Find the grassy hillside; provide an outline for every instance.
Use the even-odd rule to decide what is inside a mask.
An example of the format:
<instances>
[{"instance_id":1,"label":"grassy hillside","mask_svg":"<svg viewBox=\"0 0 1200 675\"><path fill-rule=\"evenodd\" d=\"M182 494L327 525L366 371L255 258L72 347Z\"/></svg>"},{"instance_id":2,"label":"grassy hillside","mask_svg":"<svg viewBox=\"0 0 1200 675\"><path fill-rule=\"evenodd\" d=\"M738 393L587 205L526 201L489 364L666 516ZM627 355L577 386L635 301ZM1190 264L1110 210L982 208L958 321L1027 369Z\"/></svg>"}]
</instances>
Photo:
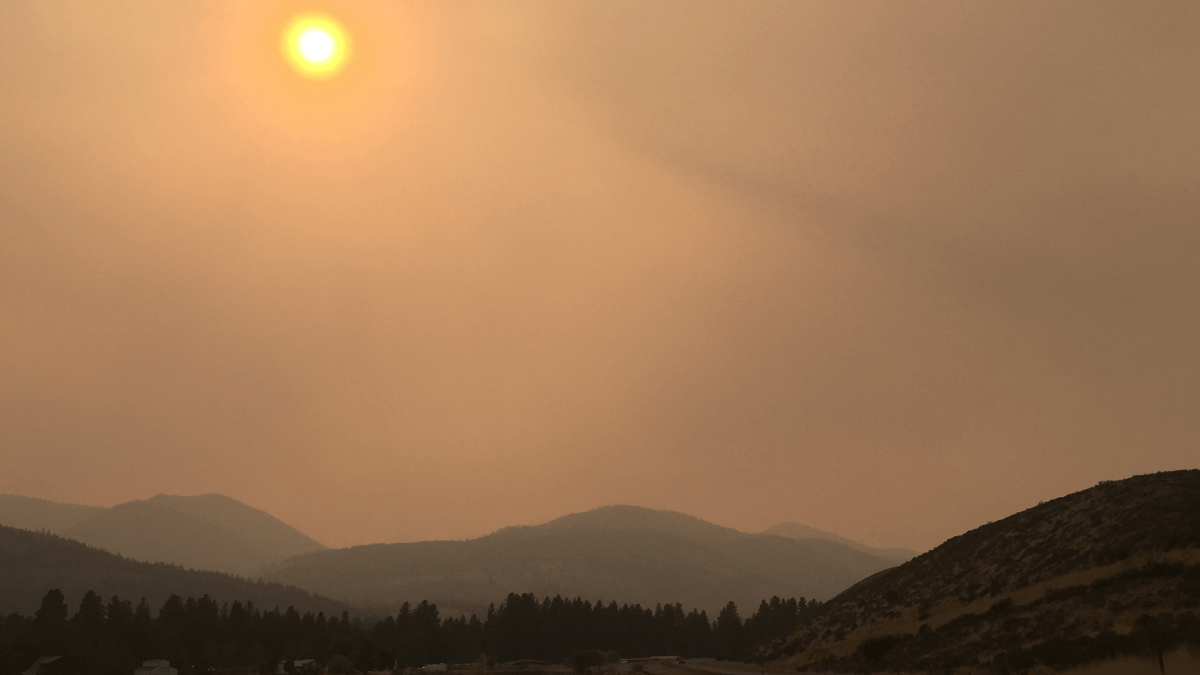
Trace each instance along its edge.
<instances>
[{"instance_id":1,"label":"grassy hillside","mask_svg":"<svg viewBox=\"0 0 1200 675\"><path fill-rule=\"evenodd\" d=\"M759 650L760 657L800 667L862 672L989 667L995 672L1019 671L1041 664L1058 668L1121 655L1149 655L1187 643L1200 647L1200 470L1154 474L1111 482L1046 503L956 537L905 564L870 577L828 602L817 616Z\"/></svg>"},{"instance_id":2,"label":"grassy hillside","mask_svg":"<svg viewBox=\"0 0 1200 675\"><path fill-rule=\"evenodd\" d=\"M267 608L295 606L299 611L338 613L349 608L347 604L328 599L297 588L275 583L256 583L222 573L194 571L168 564L138 562L53 535L0 526L0 615L16 612L28 615L37 609L43 595L51 588L61 588L70 603L77 603L86 591L91 590L106 598L116 595L136 601L143 596L155 610L172 594L199 597L207 594L220 602L253 601L257 606Z\"/></svg>"},{"instance_id":3,"label":"grassy hillside","mask_svg":"<svg viewBox=\"0 0 1200 675\"><path fill-rule=\"evenodd\" d=\"M382 603L389 607L406 600L428 599L451 611L482 612L490 602L500 602L508 592L531 592L539 596L579 596L648 605L672 601L714 613L732 599L748 613L763 599L777 595L827 599L862 578L890 566L890 562L833 542L796 540L740 533L681 514L634 507L608 507L584 514L574 514L540 526L507 528L474 540L371 545L319 552L293 558L267 571L270 577L355 603Z\"/></svg>"}]
</instances>

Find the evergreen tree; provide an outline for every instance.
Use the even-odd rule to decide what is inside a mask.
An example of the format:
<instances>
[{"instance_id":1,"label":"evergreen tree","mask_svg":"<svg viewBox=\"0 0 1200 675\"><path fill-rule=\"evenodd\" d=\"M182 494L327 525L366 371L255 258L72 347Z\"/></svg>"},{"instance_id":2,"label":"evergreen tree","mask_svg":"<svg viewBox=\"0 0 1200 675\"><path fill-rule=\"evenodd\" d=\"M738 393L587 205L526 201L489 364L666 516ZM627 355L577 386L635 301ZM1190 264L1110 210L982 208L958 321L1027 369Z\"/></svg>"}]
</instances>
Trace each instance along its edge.
<instances>
[{"instance_id":1,"label":"evergreen tree","mask_svg":"<svg viewBox=\"0 0 1200 675\"><path fill-rule=\"evenodd\" d=\"M719 613L714 632L716 643L716 654L718 658L731 659L736 659L744 647L742 632L743 626L735 603L731 600Z\"/></svg>"},{"instance_id":2,"label":"evergreen tree","mask_svg":"<svg viewBox=\"0 0 1200 675\"><path fill-rule=\"evenodd\" d=\"M95 642L99 640L101 631L104 625L105 611L103 601L95 592L88 590L82 598L78 612L72 619L73 628L78 636L85 640Z\"/></svg>"},{"instance_id":3,"label":"evergreen tree","mask_svg":"<svg viewBox=\"0 0 1200 675\"><path fill-rule=\"evenodd\" d=\"M71 671L93 675L127 675L145 658L166 658L180 671L202 672L209 667L240 667L270 672L290 660L313 658L326 665L337 656L361 671L442 663L478 662L484 654L490 664L524 658L560 663L569 660L578 667L594 666L599 658L642 657L660 654L738 658L752 641L761 640L815 608L815 603L801 599L763 601L757 612L743 623L734 603L727 604L713 624L705 612L670 603L647 607L570 598L511 594L498 606L490 606L483 620L476 616L442 617L437 606L426 601L402 605L398 613L367 625L345 612L328 620L323 613L302 615L293 607L264 611L248 601L219 604L211 597L169 596L154 616L144 597L135 606L113 595L106 605L96 593L86 593L69 622L66 601L60 590L48 591L34 617L9 616L0 621L0 675L15 675L37 656L62 654Z\"/></svg>"},{"instance_id":4,"label":"evergreen tree","mask_svg":"<svg viewBox=\"0 0 1200 675\"><path fill-rule=\"evenodd\" d=\"M35 615L36 621L44 625L56 625L66 620L69 611L63 594L60 589L52 589L46 593L41 602L41 606Z\"/></svg>"}]
</instances>

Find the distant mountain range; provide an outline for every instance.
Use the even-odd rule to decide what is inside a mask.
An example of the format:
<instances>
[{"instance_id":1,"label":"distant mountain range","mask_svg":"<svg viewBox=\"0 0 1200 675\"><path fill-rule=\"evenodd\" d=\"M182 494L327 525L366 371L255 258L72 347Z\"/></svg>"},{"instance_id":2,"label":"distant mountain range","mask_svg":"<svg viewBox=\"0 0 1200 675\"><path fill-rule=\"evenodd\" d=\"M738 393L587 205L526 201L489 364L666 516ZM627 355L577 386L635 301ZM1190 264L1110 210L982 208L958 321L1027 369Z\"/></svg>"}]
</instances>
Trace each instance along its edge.
<instances>
[{"instance_id":1,"label":"distant mountain range","mask_svg":"<svg viewBox=\"0 0 1200 675\"><path fill-rule=\"evenodd\" d=\"M430 600L449 613L484 613L489 603L500 602L511 591L653 605L678 602L714 613L732 599L748 614L762 600L776 595L826 599L859 580L911 556L909 551L871 548L835 535L789 522L757 535L719 526L685 514L631 506L611 506L564 516L539 526L512 526L473 540L380 544L330 550L273 516L216 493L189 497L160 495L107 508L74 505L0 494L0 524L53 533L128 558L279 581L360 606L389 611L405 601Z\"/></svg>"},{"instance_id":2,"label":"distant mountain range","mask_svg":"<svg viewBox=\"0 0 1200 675\"><path fill-rule=\"evenodd\" d=\"M822 672L947 672L971 669L997 673L1028 671L1038 666L1056 670L1119 656L1154 658L1162 669L1162 654L1183 646L1200 651L1200 469L1147 475L1109 482L1048 502L954 538L900 566L870 576L825 604L816 616L758 650L757 658L776 661L777 666Z\"/></svg>"},{"instance_id":3,"label":"distant mountain range","mask_svg":"<svg viewBox=\"0 0 1200 675\"><path fill-rule=\"evenodd\" d=\"M190 570L169 564L138 562L51 534L0 526L0 616L15 612L30 616L38 609L42 597L51 588L63 590L72 611L87 590L95 591L106 600L114 595L137 604L144 596L155 615L169 595L200 597L207 594L219 602L248 601L263 609L295 607L300 612L323 612L328 616L351 610L349 605L277 583L257 583L222 573Z\"/></svg>"},{"instance_id":4,"label":"distant mountain range","mask_svg":"<svg viewBox=\"0 0 1200 675\"><path fill-rule=\"evenodd\" d=\"M296 556L267 570L266 576L360 605L393 607L403 601L427 599L454 612L483 612L489 603L501 601L508 592L531 592L541 597L558 595L650 605L678 602L713 614L732 599L748 614L763 599L777 595L827 599L860 579L892 566L893 562L835 541L818 538L803 540L738 532L680 513L629 506L611 506L559 518L543 525L509 527L473 540L366 545Z\"/></svg>"},{"instance_id":5,"label":"distant mountain range","mask_svg":"<svg viewBox=\"0 0 1200 675\"><path fill-rule=\"evenodd\" d=\"M1120 656L1171 661L1171 649L1200 650L1200 469L1162 473L1103 483L972 530L896 567L894 561L912 552L901 549L875 549L791 522L749 535L680 513L629 506L611 506L565 516L541 525L507 527L479 539L372 545L329 550L268 515L220 495L153 498L104 510L0 495L0 522L105 539L128 549L243 567L268 559L263 575L278 582L254 583L225 574L134 561L47 533L0 527L0 612L31 613L48 588L60 588L73 600L86 590L159 605L171 593L331 613L353 606L369 611L392 610L402 601L430 600L446 615L483 612L511 591L653 605L670 602L714 612L731 599L748 615L760 600L774 595L829 599L814 616L751 651L750 657L789 671L925 672L1058 670Z\"/></svg>"},{"instance_id":6,"label":"distant mountain range","mask_svg":"<svg viewBox=\"0 0 1200 675\"><path fill-rule=\"evenodd\" d=\"M295 555L323 550L324 546L274 517L231 498L215 494L184 497L159 494L149 499L126 502L110 508L64 504L12 495L0 495L0 524L31 530L43 530L133 559L175 564L194 569L224 572L254 578L260 575L263 568Z\"/></svg>"}]
</instances>

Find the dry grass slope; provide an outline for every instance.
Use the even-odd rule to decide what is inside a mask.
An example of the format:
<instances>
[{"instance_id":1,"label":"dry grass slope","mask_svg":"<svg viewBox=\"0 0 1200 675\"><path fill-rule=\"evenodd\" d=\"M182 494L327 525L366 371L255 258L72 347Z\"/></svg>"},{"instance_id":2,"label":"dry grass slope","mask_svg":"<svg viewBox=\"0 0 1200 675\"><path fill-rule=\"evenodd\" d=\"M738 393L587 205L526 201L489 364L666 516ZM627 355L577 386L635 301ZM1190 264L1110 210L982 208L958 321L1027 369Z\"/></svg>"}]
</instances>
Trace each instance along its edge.
<instances>
[{"instance_id":1,"label":"dry grass slope","mask_svg":"<svg viewBox=\"0 0 1200 675\"><path fill-rule=\"evenodd\" d=\"M1062 668L1123 656L1156 656L1160 651L1200 642L1200 469L1146 475L1100 485L1038 506L954 538L903 565L871 576L830 601L820 615L761 649L759 656L803 669L816 668L856 672L903 671L946 672L959 668L1014 673L1039 665Z\"/></svg>"}]
</instances>

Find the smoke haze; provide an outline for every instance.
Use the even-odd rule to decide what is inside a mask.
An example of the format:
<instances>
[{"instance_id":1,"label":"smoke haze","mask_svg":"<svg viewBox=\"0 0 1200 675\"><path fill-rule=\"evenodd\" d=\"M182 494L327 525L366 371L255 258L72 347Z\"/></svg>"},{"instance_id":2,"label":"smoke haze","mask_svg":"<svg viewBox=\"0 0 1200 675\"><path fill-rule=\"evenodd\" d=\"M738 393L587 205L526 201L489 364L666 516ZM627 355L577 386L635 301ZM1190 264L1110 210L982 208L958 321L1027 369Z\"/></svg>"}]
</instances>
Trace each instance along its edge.
<instances>
[{"instance_id":1,"label":"smoke haze","mask_svg":"<svg viewBox=\"0 0 1200 675\"><path fill-rule=\"evenodd\" d=\"M1105 479L1195 466L1200 404L1200 124L1200 5L1115 3L614 2L590 4L321 2L354 36L356 50L343 75L323 83L298 79L278 55L278 36L289 16L313 6L282 2L34 2L9 2L0 28L0 491L101 506L154 495L220 492L275 515L328 546L470 536L617 502L674 510L749 532L791 520L876 546L924 548L990 520Z\"/></svg>"}]
</instances>

